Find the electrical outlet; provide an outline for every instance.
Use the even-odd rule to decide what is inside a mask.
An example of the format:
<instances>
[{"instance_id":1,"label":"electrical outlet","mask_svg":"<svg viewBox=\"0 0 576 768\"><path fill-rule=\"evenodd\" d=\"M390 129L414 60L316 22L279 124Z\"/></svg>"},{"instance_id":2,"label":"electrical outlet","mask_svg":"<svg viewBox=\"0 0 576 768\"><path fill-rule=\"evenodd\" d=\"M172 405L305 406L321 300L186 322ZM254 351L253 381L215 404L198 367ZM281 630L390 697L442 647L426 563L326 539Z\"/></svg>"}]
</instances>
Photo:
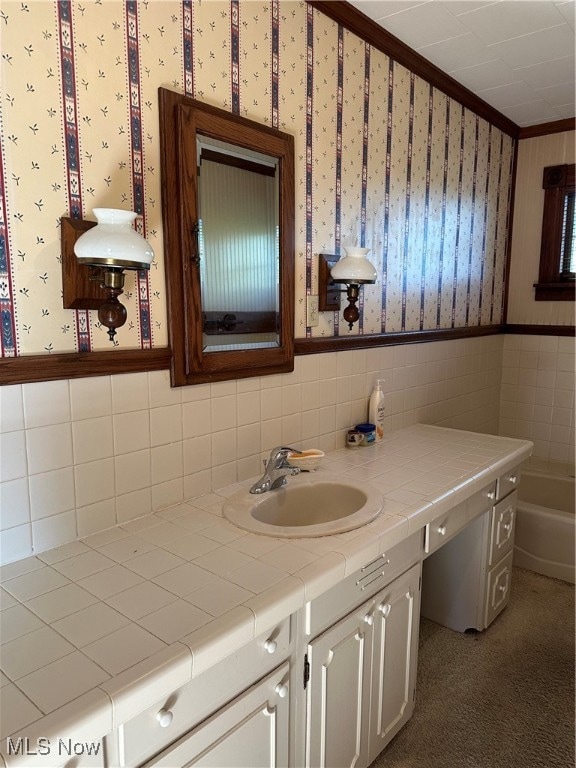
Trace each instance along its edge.
<instances>
[{"instance_id":1,"label":"electrical outlet","mask_svg":"<svg viewBox=\"0 0 576 768\"><path fill-rule=\"evenodd\" d=\"M317 327L319 324L319 312L318 305L319 307L318 295L308 295L307 298L307 325L310 327Z\"/></svg>"}]
</instances>

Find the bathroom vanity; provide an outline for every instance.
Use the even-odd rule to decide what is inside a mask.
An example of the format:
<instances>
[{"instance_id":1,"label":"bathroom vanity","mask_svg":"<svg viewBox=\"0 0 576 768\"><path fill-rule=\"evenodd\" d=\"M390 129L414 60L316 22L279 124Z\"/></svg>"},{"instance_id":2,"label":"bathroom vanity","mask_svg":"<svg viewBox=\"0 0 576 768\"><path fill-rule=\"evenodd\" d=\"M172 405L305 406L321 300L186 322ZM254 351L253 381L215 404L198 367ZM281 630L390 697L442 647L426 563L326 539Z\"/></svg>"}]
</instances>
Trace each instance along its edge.
<instances>
[{"instance_id":1,"label":"bathroom vanity","mask_svg":"<svg viewBox=\"0 0 576 768\"><path fill-rule=\"evenodd\" d=\"M320 538L278 539L238 531L254 561L225 575L222 588L248 567L265 579L272 566L286 575L252 587L252 595L196 629L183 626L177 639L126 667L50 711L43 710L41 693L35 701L29 675L9 682L32 702L40 714L16 728L9 743L2 741L2 757L6 766L198 766L311 766L368 766L409 719L414 709L420 604L427 615L457 629L485 628L504 607L509 598L515 491L519 465L530 455L531 442L418 425L387 436L381 445L352 452L345 449L326 456L326 471L378 489L382 497L382 511L374 520L357 529ZM44 571L83 554L58 560L54 553L39 565L40 556L2 568L3 589L13 595L27 568ZM222 503L202 508L202 499L188 503L199 521L198 536L211 525L235 534L221 516ZM56 748L61 739L65 744L100 744L99 754L77 753L73 759ZM178 525L178 518L158 517L158 550L169 534L165 526ZM83 544L105 556L113 551L94 537ZM50 740L49 754L31 754L41 738ZM237 553L230 542L214 550L214 557ZM466 600L454 585L466 584ZM433 563L446 550L446 562ZM90 654L90 645L75 652Z\"/></svg>"},{"instance_id":2,"label":"bathroom vanity","mask_svg":"<svg viewBox=\"0 0 576 768\"><path fill-rule=\"evenodd\" d=\"M516 467L488 485L477 501L470 500L469 505L478 507L469 511L469 523L456 532L456 517L452 516L426 527L424 547L422 615L442 625L461 632L471 629L484 630L509 603L516 514L517 491L520 475Z\"/></svg>"}]
</instances>

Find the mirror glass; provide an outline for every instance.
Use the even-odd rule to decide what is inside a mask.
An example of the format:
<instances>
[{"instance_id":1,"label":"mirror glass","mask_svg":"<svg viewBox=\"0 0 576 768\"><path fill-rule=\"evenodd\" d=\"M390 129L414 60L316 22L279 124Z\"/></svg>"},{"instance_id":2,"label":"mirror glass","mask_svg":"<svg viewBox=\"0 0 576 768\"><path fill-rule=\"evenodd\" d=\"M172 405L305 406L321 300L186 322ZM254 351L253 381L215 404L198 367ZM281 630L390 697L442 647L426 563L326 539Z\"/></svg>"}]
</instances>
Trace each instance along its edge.
<instances>
[{"instance_id":1,"label":"mirror glass","mask_svg":"<svg viewBox=\"0 0 576 768\"><path fill-rule=\"evenodd\" d=\"M204 353L238 349L255 349L279 346L279 166L277 158L221 141L199 133L197 137L198 221L198 246L200 265Z\"/></svg>"}]
</instances>

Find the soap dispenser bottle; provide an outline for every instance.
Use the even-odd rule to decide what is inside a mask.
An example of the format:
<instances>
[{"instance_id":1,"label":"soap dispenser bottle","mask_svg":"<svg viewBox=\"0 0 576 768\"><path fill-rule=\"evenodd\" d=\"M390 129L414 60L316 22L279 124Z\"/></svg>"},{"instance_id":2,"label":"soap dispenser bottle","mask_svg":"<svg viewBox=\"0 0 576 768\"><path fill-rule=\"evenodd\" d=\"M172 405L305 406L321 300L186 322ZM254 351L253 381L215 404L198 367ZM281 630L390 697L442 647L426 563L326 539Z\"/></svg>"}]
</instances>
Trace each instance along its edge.
<instances>
[{"instance_id":1,"label":"soap dispenser bottle","mask_svg":"<svg viewBox=\"0 0 576 768\"><path fill-rule=\"evenodd\" d=\"M375 442L377 443L382 441L384 433L385 396L381 385L383 380L379 379L370 396L368 414L368 421L376 426Z\"/></svg>"}]
</instances>

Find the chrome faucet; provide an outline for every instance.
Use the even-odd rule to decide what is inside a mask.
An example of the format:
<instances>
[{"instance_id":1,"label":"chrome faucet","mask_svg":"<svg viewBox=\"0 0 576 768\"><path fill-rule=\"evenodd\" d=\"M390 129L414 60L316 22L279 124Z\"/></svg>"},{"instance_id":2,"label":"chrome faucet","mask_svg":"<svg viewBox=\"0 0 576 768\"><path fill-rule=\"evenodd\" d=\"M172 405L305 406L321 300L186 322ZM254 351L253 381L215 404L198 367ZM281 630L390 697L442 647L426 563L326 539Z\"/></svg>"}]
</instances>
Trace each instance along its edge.
<instances>
[{"instance_id":1,"label":"chrome faucet","mask_svg":"<svg viewBox=\"0 0 576 768\"><path fill-rule=\"evenodd\" d=\"M271 452L268 460L264 462L265 470L264 474L250 489L250 493L254 494L258 494L279 488L285 485L287 475L295 475L301 472L299 468L290 466L287 461L287 456L291 453L299 454L302 452L295 449L287 447L275 447Z\"/></svg>"}]
</instances>

